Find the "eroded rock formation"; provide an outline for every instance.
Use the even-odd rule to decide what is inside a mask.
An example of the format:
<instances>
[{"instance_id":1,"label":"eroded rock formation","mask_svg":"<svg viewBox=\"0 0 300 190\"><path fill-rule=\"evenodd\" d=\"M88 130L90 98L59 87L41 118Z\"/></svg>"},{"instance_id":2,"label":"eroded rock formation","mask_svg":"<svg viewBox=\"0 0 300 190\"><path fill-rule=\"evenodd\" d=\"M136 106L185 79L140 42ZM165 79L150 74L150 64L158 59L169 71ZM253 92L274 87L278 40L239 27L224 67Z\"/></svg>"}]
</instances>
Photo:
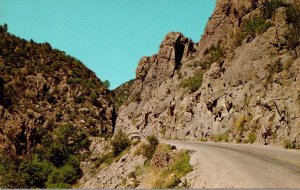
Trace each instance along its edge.
<instances>
[{"instance_id":1,"label":"eroded rock formation","mask_svg":"<svg viewBox=\"0 0 300 190\"><path fill-rule=\"evenodd\" d=\"M256 133L257 141L263 143L280 143L285 139L289 139L296 143L300 141L300 103L299 98L300 94L299 61L299 43L290 49L288 32L292 26L288 21L287 14L288 6L284 5L271 9L268 0L248 0L244 1L232 0L227 1L218 0L215 11L209 21L204 34L197 45L180 33L174 32L167 34L160 47L158 54L148 57L143 57L140 61L136 71L136 78L131 88L132 92L128 100L119 110L116 125L117 129L126 129L125 131L138 131L145 136L154 133L164 138L183 139L197 139L215 134L228 133L231 140L239 138L247 140L249 133ZM202 78L200 89L190 90L182 85L183 81L200 74ZM262 24L265 29L261 31L254 27L252 31L247 28L250 21ZM292 6L296 6L296 2L288 1Z\"/></svg>"}]
</instances>

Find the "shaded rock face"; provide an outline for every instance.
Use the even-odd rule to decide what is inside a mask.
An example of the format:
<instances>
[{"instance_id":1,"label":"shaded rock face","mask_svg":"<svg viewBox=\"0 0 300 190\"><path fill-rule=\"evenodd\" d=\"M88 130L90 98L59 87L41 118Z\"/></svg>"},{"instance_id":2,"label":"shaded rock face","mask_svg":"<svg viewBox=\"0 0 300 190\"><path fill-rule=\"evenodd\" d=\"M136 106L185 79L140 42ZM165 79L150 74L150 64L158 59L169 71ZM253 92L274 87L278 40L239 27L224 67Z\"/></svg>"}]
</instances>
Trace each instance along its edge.
<instances>
[{"instance_id":1,"label":"shaded rock face","mask_svg":"<svg viewBox=\"0 0 300 190\"><path fill-rule=\"evenodd\" d=\"M1 48L0 55L0 147L14 155L19 155L30 154L31 150L38 144L39 132L43 129L50 131L67 123L79 126L92 135L109 135L113 133L115 116L111 94L93 72L89 70L79 61L57 50L52 49L49 44L39 44L26 41L2 31L0 34L0 44Z\"/></svg>"},{"instance_id":2,"label":"shaded rock face","mask_svg":"<svg viewBox=\"0 0 300 190\"><path fill-rule=\"evenodd\" d=\"M298 55L299 45L293 49L288 49L286 33L290 26L286 20L286 7L278 7L269 18L264 19L272 25L262 32L240 38L244 31L244 26L252 19L256 17L263 17L268 2L264 0L231 0L227 1L219 0L214 13L209 21L204 34L198 44L193 43L190 39L186 38L180 33L172 32L167 35L161 44L158 54L148 57L144 57L140 60L136 73L136 78L131 88L132 92L126 104L121 107L118 113L116 128L121 128L127 131L138 131L145 136L153 133L165 138L182 139L197 139L201 137L208 137L213 134L228 133L230 139L247 139L250 132L255 133L257 137L257 141L263 143L280 143L285 139L289 139L298 144L300 139L300 89L299 91L300 81L299 75L300 59ZM200 88L193 92L183 87L182 82L200 72L203 76ZM218 48L222 50L223 56L218 56L216 52L220 54Z\"/></svg>"}]
</instances>

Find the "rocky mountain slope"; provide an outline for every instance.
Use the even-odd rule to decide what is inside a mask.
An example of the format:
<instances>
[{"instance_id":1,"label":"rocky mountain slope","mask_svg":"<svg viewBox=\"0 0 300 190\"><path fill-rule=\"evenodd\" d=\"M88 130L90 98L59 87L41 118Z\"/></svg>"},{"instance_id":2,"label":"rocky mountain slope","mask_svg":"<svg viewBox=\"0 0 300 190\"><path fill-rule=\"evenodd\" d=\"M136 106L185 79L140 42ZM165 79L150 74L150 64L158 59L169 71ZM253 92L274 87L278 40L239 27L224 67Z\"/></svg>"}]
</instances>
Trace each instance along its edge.
<instances>
[{"instance_id":1,"label":"rocky mountain slope","mask_svg":"<svg viewBox=\"0 0 300 190\"><path fill-rule=\"evenodd\" d=\"M40 128L51 130L67 122L82 127L91 134L96 135L103 133L113 134L113 127L114 111L110 93L97 77L79 61L69 56L62 52L52 49L49 44L39 44L20 39L8 33L2 28L0 39L0 73L1 78L0 83L0 120L1 118L0 143L3 146L7 146L9 151L19 155L29 153L35 141L33 134Z\"/></svg>"},{"instance_id":2,"label":"rocky mountain slope","mask_svg":"<svg viewBox=\"0 0 300 190\"><path fill-rule=\"evenodd\" d=\"M109 137L113 135L116 116L111 93L101 81L87 68L78 60L65 54L64 52L53 49L48 43L41 44L21 39L7 32L7 25L2 25L0 29L0 161L0 188L27 188L32 187L43 188L47 187L58 188L66 188L82 175L79 165L79 161L89 148L91 136ZM59 178L52 176L60 176Z\"/></svg>"},{"instance_id":3,"label":"rocky mountain slope","mask_svg":"<svg viewBox=\"0 0 300 190\"><path fill-rule=\"evenodd\" d=\"M51 47L48 43L40 44L23 40L7 32L6 24L0 28L0 188L30 187L45 188L66 188L75 184L86 188L97 187L148 187L150 177L157 188L168 187L189 187L182 178L193 169L189 164L189 153L179 151L174 147L159 144L155 137L147 143L143 138L141 142L130 143L130 139L121 132L109 141L106 137L111 137L115 131L122 131L132 135L140 134L144 137L151 135L166 139L180 139L226 141L269 144L284 144L288 148L300 148L300 142L300 19L299 1L289 0L218 0L216 8L199 43L195 43L178 32L169 32L161 44L157 54L141 58L136 71L136 78L124 84L112 92L89 70L79 61Z\"/></svg>"},{"instance_id":4,"label":"rocky mountain slope","mask_svg":"<svg viewBox=\"0 0 300 190\"><path fill-rule=\"evenodd\" d=\"M127 103L122 105L118 112L116 129L126 129L129 133L137 131L146 136L153 133L163 138L172 139L211 139L241 142L258 142L266 144L288 142L294 147L299 146L300 138L300 77L299 73L300 61L299 56L300 52L299 39L300 35L299 10L298 1L262 0L247 0L243 1L235 0L218 0L216 8L206 27L205 32L199 43L195 43L178 32L172 32L167 35L160 46L158 54L142 58L136 70L136 77Z\"/></svg>"}]
</instances>

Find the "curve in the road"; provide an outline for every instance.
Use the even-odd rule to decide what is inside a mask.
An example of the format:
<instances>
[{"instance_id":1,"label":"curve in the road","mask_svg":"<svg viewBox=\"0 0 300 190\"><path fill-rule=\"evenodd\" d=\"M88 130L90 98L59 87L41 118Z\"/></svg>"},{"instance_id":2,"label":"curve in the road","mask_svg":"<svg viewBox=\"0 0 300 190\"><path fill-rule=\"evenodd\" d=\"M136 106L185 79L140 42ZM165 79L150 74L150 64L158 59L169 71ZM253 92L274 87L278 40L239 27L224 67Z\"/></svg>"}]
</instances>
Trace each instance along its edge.
<instances>
[{"instance_id":1,"label":"curve in the road","mask_svg":"<svg viewBox=\"0 0 300 190\"><path fill-rule=\"evenodd\" d=\"M162 141L165 143L174 145L181 149L189 149L194 151L191 158L191 164L195 167L194 171L187 175L187 178L190 182L192 188L230 188L234 187L245 188L300 188L300 153L296 151L285 150L260 146L249 146L232 144L214 143L204 143L185 141Z\"/></svg>"}]
</instances>

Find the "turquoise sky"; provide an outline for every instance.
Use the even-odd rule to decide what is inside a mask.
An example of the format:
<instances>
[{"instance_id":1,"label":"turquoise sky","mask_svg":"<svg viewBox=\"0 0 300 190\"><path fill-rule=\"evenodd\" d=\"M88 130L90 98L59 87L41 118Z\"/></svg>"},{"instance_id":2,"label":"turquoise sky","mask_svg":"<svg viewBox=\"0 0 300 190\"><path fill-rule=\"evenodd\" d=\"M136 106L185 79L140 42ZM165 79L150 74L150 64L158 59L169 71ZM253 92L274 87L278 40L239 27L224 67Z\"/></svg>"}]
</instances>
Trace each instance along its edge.
<instances>
[{"instance_id":1,"label":"turquoise sky","mask_svg":"<svg viewBox=\"0 0 300 190\"><path fill-rule=\"evenodd\" d=\"M135 77L135 70L139 60L143 56L157 53L160 43L168 32L173 31L179 31L196 42L198 42L204 29L208 19L211 15L215 5L215 0L0 0L0 24L7 23L10 32L16 35L29 40L32 39L37 42L48 42L55 48L62 50L71 55L81 60L88 67L94 71L101 80L110 80L112 89Z\"/></svg>"}]
</instances>

